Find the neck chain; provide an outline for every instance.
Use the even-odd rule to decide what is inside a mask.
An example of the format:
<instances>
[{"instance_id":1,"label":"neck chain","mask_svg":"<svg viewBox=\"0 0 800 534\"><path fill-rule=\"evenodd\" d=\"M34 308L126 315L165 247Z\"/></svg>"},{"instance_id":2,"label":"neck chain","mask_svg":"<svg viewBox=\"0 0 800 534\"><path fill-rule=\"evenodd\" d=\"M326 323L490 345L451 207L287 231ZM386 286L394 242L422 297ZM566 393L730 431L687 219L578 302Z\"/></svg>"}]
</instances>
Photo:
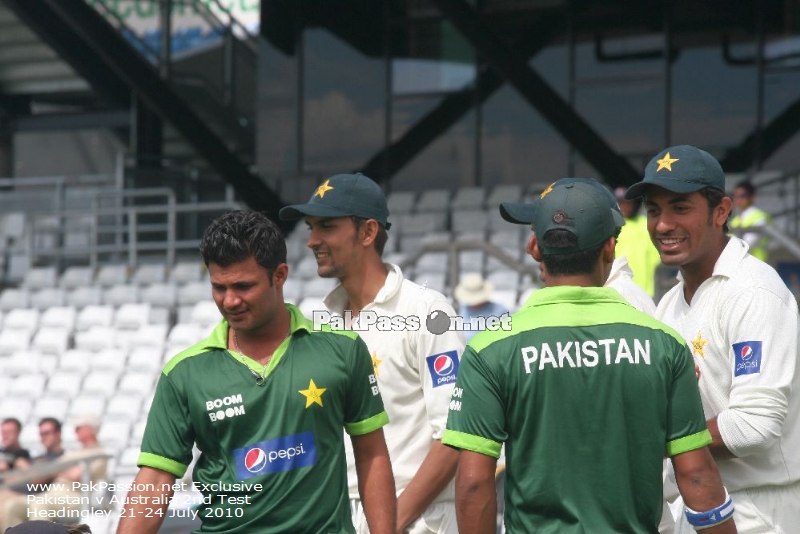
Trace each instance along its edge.
<instances>
[{"instance_id":1,"label":"neck chain","mask_svg":"<svg viewBox=\"0 0 800 534\"><path fill-rule=\"evenodd\" d=\"M265 378L266 372L268 365L271 361L272 355L270 355L267 359L263 366L263 369L261 374L258 373L243 361L242 362L247 368L255 378L256 384L258 386L263 386L265 383ZM234 329L234 344L236 349L241 355L246 356L239 346L237 333ZM291 335L291 326L286 335L281 342L287 338Z\"/></svg>"}]
</instances>

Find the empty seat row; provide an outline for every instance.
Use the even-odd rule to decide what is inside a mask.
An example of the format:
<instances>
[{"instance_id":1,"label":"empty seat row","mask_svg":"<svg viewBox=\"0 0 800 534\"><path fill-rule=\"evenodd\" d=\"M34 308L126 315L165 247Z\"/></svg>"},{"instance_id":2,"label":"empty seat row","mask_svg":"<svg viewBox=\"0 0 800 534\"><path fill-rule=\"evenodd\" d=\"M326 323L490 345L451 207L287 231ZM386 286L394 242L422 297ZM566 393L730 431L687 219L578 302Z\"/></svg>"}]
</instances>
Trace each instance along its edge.
<instances>
[{"instance_id":1,"label":"empty seat row","mask_svg":"<svg viewBox=\"0 0 800 534\"><path fill-rule=\"evenodd\" d=\"M201 260L188 260L179 262L169 268L164 264L142 264L134 269L124 264L117 264L105 265L95 269L88 266L70 266L60 274L55 266L34 267L28 270L23 278L21 286L33 290L48 288L72 289L90 286L108 287L127 284L142 286L170 282L177 284L182 284L201 281L208 274Z\"/></svg>"}]
</instances>

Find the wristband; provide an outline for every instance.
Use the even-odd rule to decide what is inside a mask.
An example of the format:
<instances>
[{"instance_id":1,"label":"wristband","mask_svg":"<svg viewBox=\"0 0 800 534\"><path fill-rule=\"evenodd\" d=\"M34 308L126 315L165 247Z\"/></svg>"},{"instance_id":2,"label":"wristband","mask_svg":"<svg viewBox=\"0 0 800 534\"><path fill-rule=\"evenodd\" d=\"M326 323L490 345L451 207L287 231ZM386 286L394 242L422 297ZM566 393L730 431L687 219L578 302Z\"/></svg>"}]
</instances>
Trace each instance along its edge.
<instances>
[{"instance_id":1,"label":"wristband","mask_svg":"<svg viewBox=\"0 0 800 534\"><path fill-rule=\"evenodd\" d=\"M703 512L698 512L686 507L685 514L688 521L696 530L701 530L715 526L730 519L733 516L734 510L733 502L726 489L725 492L725 501L720 505L710 510Z\"/></svg>"}]
</instances>

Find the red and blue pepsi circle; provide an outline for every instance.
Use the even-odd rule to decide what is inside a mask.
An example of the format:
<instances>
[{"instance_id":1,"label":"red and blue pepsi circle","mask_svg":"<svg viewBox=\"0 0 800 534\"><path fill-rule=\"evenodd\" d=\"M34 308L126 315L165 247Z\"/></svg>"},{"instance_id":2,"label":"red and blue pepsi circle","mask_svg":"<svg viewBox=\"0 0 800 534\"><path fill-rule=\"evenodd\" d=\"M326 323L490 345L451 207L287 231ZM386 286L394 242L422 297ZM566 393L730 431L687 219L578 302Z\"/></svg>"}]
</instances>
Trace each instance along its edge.
<instances>
[{"instance_id":1,"label":"red and blue pepsi circle","mask_svg":"<svg viewBox=\"0 0 800 534\"><path fill-rule=\"evenodd\" d=\"M428 356L426 360L434 387L437 387L455 381L457 376L459 364L458 356L456 350L445 352Z\"/></svg>"}]
</instances>

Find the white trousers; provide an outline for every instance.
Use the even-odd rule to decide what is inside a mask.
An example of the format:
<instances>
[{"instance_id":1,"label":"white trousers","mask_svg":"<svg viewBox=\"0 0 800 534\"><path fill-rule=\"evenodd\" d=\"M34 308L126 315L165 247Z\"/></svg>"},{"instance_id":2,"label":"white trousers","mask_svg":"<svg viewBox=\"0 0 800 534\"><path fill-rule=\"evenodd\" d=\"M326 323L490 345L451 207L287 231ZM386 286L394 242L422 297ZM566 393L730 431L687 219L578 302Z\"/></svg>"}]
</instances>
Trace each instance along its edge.
<instances>
[{"instance_id":1,"label":"white trousers","mask_svg":"<svg viewBox=\"0 0 800 534\"><path fill-rule=\"evenodd\" d=\"M405 531L406 534L458 534L455 507L454 502L438 502L430 505L417 520L408 527ZM351 499L350 502L352 520L357 534L369 534L369 530L361 501L357 499Z\"/></svg>"}]
</instances>

